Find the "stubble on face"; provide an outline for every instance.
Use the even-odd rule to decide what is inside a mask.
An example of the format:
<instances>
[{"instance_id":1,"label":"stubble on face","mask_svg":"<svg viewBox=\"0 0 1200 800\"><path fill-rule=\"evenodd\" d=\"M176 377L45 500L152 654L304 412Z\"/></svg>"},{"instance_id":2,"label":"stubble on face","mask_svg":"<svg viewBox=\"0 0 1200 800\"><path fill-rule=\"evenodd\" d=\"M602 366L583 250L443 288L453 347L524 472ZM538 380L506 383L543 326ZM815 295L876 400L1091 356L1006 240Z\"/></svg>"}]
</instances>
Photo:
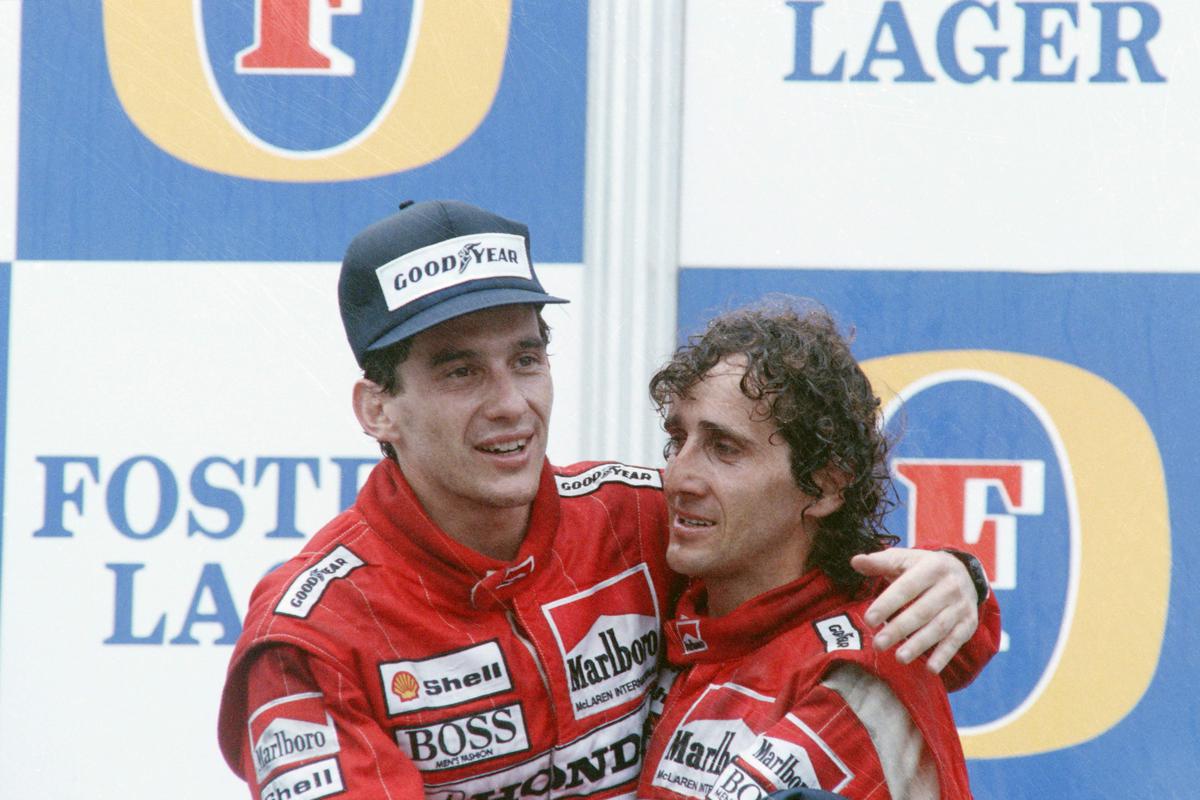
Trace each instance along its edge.
<instances>
[{"instance_id":1,"label":"stubble on face","mask_svg":"<svg viewBox=\"0 0 1200 800\"><path fill-rule=\"evenodd\" d=\"M714 604L728 611L744 600L801 576L805 570L813 532L805 521L805 511L814 501L795 485L791 474L789 446L782 440L763 403L746 397L739 384L745 371L745 360L727 359L718 364L684 396L673 400L667 422L673 453L667 463L665 486L671 519L668 564L679 572L704 579L709 588L710 612Z\"/></svg>"}]
</instances>

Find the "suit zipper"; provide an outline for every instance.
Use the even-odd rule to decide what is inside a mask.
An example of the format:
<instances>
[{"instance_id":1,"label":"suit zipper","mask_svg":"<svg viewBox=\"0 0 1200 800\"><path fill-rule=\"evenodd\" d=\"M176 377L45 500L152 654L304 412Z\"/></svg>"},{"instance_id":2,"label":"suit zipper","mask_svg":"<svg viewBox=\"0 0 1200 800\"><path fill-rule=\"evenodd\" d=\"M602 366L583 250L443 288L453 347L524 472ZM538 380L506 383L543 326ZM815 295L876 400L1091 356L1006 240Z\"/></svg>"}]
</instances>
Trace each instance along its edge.
<instances>
[{"instance_id":1,"label":"suit zipper","mask_svg":"<svg viewBox=\"0 0 1200 800\"><path fill-rule=\"evenodd\" d=\"M542 661L534 645L526 636L519 625L514 610L506 607L505 616L511 629L516 637L528 651L536 667L546 695L555 733L555 739L558 740L558 729L556 709L550 683Z\"/></svg>"}]
</instances>

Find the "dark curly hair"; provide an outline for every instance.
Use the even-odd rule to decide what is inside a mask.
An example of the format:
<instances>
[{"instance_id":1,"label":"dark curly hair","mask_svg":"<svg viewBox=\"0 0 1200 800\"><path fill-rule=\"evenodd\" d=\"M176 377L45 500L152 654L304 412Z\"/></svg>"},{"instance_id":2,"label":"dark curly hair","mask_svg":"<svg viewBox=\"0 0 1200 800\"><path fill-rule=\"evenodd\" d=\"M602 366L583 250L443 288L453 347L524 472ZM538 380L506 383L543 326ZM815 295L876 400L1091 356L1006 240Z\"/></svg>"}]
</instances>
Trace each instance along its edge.
<instances>
[{"instance_id":1,"label":"dark curly hair","mask_svg":"<svg viewBox=\"0 0 1200 800\"><path fill-rule=\"evenodd\" d=\"M823 495L813 476L829 464L847 475L842 507L822 520L809 559L840 588L853 593L864 579L848 565L853 554L876 552L899 542L883 525L883 517L896 504L886 461L890 445L879 425L879 400L829 314L819 305L776 296L755 305L725 313L712 320L703 334L693 335L650 380L650 395L660 413L665 415L672 400L684 395L725 357L742 355L749 364L739 386L748 399L764 402L779 434L789 446L791 471L796 485L812 498Z\"/></svg>"},{"instance_id":2,"label":"dark curly hair","mask_svg":"<svg viewBox=\"0 0 1200 800\"><path fill-rule=\"evenodd\" d=\"M409 357L414 337L410 336L384 348L368 351L364 354L362 364L364 378L376 384L385 393L393 396L404 391L397 368ZM547 346L550 341L550 327L542 317L541 306L537 306L537 322L541 341ZM396 452L389 442L378 442L382 453L387 458L396 460Z\"/></svg>"}]
</instances>

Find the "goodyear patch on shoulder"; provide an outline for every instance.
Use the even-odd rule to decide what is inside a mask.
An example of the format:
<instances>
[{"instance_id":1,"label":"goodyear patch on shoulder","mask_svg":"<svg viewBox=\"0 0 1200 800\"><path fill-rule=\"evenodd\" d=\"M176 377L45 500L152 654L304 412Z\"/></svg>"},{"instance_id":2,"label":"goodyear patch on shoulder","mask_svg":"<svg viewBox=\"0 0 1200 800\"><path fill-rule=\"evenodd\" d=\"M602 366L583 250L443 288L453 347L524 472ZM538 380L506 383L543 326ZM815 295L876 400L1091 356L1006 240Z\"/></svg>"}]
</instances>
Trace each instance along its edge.
<instances>
[{"instance_id":1,"label":"goodyear patch on shoulder","mask_svg":"<svg viewBox=\"0 0 1200 800\"><path fill-rule=\"evenodd\" d=\"M817 621L813 624L825 647L827 652L833 652L837 650L861 650L863 646L861 633L855 626L848 615L842 614Z\"/></svg>"},{"instance_id":2,"label":"goodyear patch on shoulder","mask_svg":"<svg viewBox=\"0 0 1200 800\"><path fill-rule=\"evenodd\" d=\"M346 577L354 570L364 565L363 561L345 546L339 545L323 558L296 576L286 590L275 609L275 613L301 618L307 618L332 581Z\"/></svg>"},{"instance_id":3,"label":"goodyear patch on shoulder","mask_svg":"<svg viewBox=\"0 0 1200 800\"><path fill-rule=\"evenodd\" d=\"M589 494L597 490L603 485L609 483L619 483L635 487L662 488L661 476L657 470L617 463L609 463L596 466L576 475L555 475L560 496L575 497Z\"/></svg>"}]
</instances>

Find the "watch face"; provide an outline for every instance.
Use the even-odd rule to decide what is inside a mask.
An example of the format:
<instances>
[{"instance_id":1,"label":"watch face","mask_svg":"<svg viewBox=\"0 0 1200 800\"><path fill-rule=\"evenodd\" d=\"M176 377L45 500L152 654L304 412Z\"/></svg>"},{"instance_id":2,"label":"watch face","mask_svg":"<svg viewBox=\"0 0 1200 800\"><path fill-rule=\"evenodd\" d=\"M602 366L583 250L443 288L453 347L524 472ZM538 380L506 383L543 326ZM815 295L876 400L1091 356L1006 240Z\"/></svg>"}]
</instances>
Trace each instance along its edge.
<instances>
[{"instance_id":1,"label":"watch face","mask_svg":"<svg viewBox=\"0 0 1200 800\"><path fill-rule=\"evenodd\" d=\"M977 592L979 603L983 603L988 597L990 590L990 583L980 561L970 554L966 554L964 561Z\"/></svg>"},{"instance_id":2,"label":"watch face","mask_svg":"<svg viewBox=\"0 0 1200 800\"><path fill-rule=\"evenodd\" d=\"M981 562L972 554L946 547L943 551L955 556L965 567L977 593L978 603L982 604L990 594L990 582Z\"/></svg>"}]
</instances>

